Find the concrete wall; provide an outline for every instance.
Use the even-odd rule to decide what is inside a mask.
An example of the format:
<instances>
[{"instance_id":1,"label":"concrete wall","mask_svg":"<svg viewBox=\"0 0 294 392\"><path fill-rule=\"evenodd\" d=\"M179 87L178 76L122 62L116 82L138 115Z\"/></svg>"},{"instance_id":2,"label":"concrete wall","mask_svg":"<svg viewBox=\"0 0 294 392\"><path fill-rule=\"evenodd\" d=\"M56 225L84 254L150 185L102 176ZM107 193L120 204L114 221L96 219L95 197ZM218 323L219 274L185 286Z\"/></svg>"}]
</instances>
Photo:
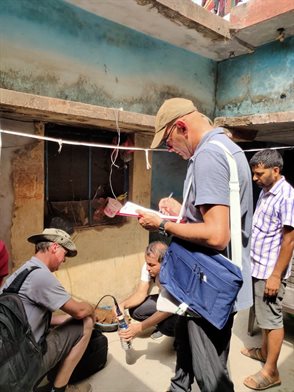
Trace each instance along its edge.
<instances>
[{"instance_id":1,"label":"concrete wall","mask_svg":"<svg viewBox=\"0 0 294 392\"><path fill-rule=\"evenodd\" d=\"M44 186L43 147L42 143L30 138L20 138L12 135L2 134L2 146L0 168L0 236L6 243L11 256L10 261L10 268L13 269L19 266L27 256L29 249L29 244L24 243L24 239L32 232L38 232L43 223L44 197ZM1 119L1 128L24 133L36 134L40 133L39 128L32 122L24 122Z\"/></svg>"},{"instance_id":2,"label":"concrete wall","mask_svg":"<svg viewBox=\"0 0 294 392\"><path fill-rule=\"evenodd\" d=\"M212 115L214 108L215 78L216 64L210 60L139 33L77 8L61 0L1 0L0 28L1 42L0 87L13 90L109 107L121 107L129 111L154 114L165 98L173 96L184 96L193 100L198 107L208 115ZM79 252L78 256L64 264L57 275L68 290L76 297L95 302L103 295L108 293L122 298L133 290L139 279L141 266L144 260L144 251L148 241L148 233L139 227L136 219L130 219L121 227L100 227L77 231L74 236ZM1 215L0 237L5 239L9 245L14 266L18 266L33 253L33 247L25 241L28 236L43 230L44 170L43 163L44 143L21 138L4 136L3 140L7 147L10 141L21 146L10 150L4 148L1 163L0 211ZM130 199L149 207L151 194L151 171L146 171L145 156L142 152L134 154ZM155 153L154 157L156 169L152 179L156 200L170 191L181 194L182 182L176 177L183 171L177 171L178 163L174 163L174 174L163 190L159 188L169 169L165 161L170 162L166 153ZM149 145L151 139L136 133L136 146ZM29 132L36 132L33 122L28 125L5 124L14 131L18 126L23 127Z\"/></svg>"},{"instance_id":3,"label":"concrete wall","mask_svg":"<svg viewBox=\"0 0 294 392\"><path fill-rule=\"evenodd\" d=\"M111 107L122 107L126 110L151 114L155 113L165 97L181 95L194 99L195 103L209 115L213 113L216 64L210 60L152 38L104 19L60 0L2 0L1 5L0 27L1 41L1 51L0 86L9 89Z\"/></svg>"},{"instance_id":4,"label":"concrete wall","mask_svg":"<svg viewBox=\"0 0 294 392\"><path fill-rule=\"evenodd\" d=\"M85 229L77 229L73 235L79 254L73 259L68 258L56 274L65 287L76 298L86 300L97 303L99 298L106 294L111 294L122 300L136 286L144 258L144 251L148 241L148 233L139 226L136 219L130 218L123 224L119 226L101 226ZM3 134L0 168L0 238L5 240L10 254L10 271L16 269L32 256L34 252L34 246L26 241L29 235L40 233L43 229L44 209L44 143L34 139ZM146 171L145 155L140 152L134 153L130 197L143 205L150 205L150 198L151 171ZM43 135L43 127L38 123L8 120L1 118L1 129L31 134ZM150 137L136 134L135 139L137 146L146 145Z\"/></svg>"},{"instance_id":5,"label":"concrete wall","mask_svg":"<svg viewBox=\"0 0 294 392\"><path fill-rule=\"evenodd\" d=\"M254 53L223 61L218 64L218 75L216 101L216 116L238 116L251 114L289 111L294 109L294 84L293 79L294 57L294 37L290 37L283 42L276 42L268 44L256 49Z\"/></svg>"}]
</instances>

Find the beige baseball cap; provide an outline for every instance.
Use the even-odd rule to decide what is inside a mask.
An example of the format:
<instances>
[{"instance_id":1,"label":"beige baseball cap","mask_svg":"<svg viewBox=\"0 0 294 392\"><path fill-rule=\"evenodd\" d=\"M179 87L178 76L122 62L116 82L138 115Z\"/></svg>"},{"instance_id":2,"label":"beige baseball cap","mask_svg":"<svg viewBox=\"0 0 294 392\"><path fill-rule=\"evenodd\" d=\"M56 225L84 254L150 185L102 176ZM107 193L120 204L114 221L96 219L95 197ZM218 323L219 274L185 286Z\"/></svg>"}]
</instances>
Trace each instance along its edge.
<instances>
[{"instance_id":1,"label":"beige baseball cap","mask_svg":"<svg viewBox=\"0 0 294 392\"><path fill-rule=\"evenodd\" d=\"M40 242L47 241L53 242L58 244L62 246L67 252L66 256L69 257L73 257L77 255L77 251L76 247L69 234L66 232L60 229L50 228L45 228L42 233L30 236L27 240L32 243L36 244Z\"/></svg>"},{"instance_id":2,"label":"beige baseball cap","mask_svg":"<svg viewBox=\"0 0 294 392\"><path fill-rule=\"evenodd\" d=\"M158 111L155 120L155 135L153 140L151 144L151 148L155 148L159 146L163 139L166 131L167 126L173 121L180 117L193 112L198 110L197 109L191 100L186 99L182 98L172 98L164 101L164 102Z\"/></svg>"}]
</instances>

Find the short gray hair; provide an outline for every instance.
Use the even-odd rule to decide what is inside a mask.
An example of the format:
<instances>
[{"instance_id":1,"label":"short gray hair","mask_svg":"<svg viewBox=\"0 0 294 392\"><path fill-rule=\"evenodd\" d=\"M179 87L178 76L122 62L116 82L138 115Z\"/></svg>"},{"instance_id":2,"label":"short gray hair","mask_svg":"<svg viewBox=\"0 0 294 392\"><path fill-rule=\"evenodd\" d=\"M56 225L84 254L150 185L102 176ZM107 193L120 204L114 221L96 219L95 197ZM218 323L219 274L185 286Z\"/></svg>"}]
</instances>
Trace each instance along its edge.
<instances>
[{"instance_id":1,"label":"short gray hair","mask_svg":"<svg viewBox=\"0 0 294 392\"><path fill-rule=\"evenodd\" d=\"M146 256L148 256L152 255L157 256L159 263L162 261L167 249L167 244L161 241L152 241L147 247L145 252Z\"/></svg>"},{"instance_id":2,"label":"short gray hair","mask_svg":"<svg viewBox=\"0 0 294 392\"><path fill-rule=\"evenodd\" d=\"M38 252L45 253L53 243L54 242L48 241L41 241L43 242L39 242L35 244L35 250L36 254Z\"/></svg>"},{"instance_id":3,"label":"short gray hair","mask_svg":"<svg viewBox=\"0 0 294 392\"><path fill-rule=\"evenodd\" d=\"M251 167L255 166L262 165L266 168L270 168L277 167L282 171L283 167L283 159L281 155L277 150L269 149L266 149L256 152L252 158L251 158L249 163Z\"/></svg>"}]
</instances>

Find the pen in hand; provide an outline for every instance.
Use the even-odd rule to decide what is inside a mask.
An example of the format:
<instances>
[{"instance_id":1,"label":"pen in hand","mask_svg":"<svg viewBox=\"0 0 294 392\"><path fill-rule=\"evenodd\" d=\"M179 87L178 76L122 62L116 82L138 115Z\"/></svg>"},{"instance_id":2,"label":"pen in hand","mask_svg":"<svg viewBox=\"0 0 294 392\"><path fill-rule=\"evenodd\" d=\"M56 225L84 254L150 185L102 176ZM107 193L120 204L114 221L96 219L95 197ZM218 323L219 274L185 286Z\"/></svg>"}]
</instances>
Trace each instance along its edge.
<instances>
[{"instance_id":1,"label":"pen in hand","mask_svg":"<svg viewBox=\"0 0 294 392\"><path fill-rule=\"evenodd\" d=\"M168 199L172 198L173 194L173 193L172 191L168 197L167 196ZM161 213L163 213L163 211L161 210L158 211Z\"/></svg>"}]
</instances>

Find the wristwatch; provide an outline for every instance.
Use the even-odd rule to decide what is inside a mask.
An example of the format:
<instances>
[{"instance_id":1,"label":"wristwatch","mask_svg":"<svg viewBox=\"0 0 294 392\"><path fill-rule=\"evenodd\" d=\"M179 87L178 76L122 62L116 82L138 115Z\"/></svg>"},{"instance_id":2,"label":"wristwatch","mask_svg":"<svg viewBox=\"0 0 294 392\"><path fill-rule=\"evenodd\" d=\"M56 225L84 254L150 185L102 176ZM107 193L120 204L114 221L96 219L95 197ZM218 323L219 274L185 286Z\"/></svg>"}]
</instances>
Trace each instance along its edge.
<instances>
[{"instance_id":1,"label":"wristwatch","mask_svg":"<svg viewBox=\"0 0 294 392\"><path fill-rule=\"evenodd\" d=\"M159 227L158 229L160 234L166 236L170 235L165 231L165 225L167 221L168 220L162 220L160 223Z\"/></svg>"}]
</instances>

